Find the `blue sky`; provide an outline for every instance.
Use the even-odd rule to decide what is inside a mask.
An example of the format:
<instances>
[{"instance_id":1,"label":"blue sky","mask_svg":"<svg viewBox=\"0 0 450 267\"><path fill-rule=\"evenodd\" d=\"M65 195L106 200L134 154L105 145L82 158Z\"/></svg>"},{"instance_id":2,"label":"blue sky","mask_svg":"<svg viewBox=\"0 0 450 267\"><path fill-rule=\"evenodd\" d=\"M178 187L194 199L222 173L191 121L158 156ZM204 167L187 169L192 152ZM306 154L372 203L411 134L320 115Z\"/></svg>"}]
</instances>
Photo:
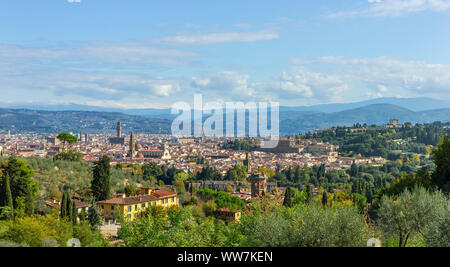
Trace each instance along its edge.
<instances>
[{"instance_id":1,"label":"blue sky","mask_svg":"<svg viewBox=\"0 0 450 267\"><path fill-rule=\"evenodd\" d=\"M38 1L6 0L0 2L0 88L3 98L0 102L6 104L29 102L50 104L71 103L116 107L167 107L180 100L193 101L193 93L202 93L207 101L276 101L283 105L306 105L341 102L350 102L380 97L429 97L450 100L450 0L356 0L274 1L258 0L232 1L169 0L163 1L141 0L128 1L116 0L42 0Z\"/></svg>"}]
</instances>

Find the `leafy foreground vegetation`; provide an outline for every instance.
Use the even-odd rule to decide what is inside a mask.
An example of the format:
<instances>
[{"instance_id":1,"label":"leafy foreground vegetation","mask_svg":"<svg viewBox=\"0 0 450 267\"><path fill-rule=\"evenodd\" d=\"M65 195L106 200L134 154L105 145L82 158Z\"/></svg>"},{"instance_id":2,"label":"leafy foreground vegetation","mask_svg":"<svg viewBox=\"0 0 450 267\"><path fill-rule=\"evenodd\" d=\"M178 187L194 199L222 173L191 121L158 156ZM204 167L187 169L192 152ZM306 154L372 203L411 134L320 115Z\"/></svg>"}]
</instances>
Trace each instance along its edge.
<instances>
[{"instance_id":1,"label":"leafy foreground vegetation","mask_svg":"<svg viewBox=\"0 0 450 267\"><path fill-rule=\"evenodd\" d=\"M60 218L56 210L53 213L42 216L38 215L16 217L12 220L6 220L0 221L0 247L9 247L13 246L28 247L52 247L67 246L67 241L72 238L76 238L80 240L81 246L87 247L91 246L95 247L108 246L107 242L103 237L99 230L91 226L87 220L74 225L72 221Z\"/></svg>"},{"instance_id":2,"label":"leafy foreground vegetation","mask_svg":"<svg viewBox=\"0 0 450 267\"><path fill-rule=\"evenodd\" d=\"M256 247L263 246L364 246L369 233L363 218L354 207L337 207L332 209L324 208L319 205L299 205L293 208L289 208L282 206L274 206L264 212L266 207L263 203L259 203L242 217L240 223L226 223L213 217L200 218L193 215L192 210L188 208L180 209L173 209L166 211L153 211L146 216L132 222L124 222L119 232L119 236L126 246L143 246L150 247L157 246L180 247L193 246L210 247L225 246L229 247L244 246Z\"/></svg>"}]
</instances>

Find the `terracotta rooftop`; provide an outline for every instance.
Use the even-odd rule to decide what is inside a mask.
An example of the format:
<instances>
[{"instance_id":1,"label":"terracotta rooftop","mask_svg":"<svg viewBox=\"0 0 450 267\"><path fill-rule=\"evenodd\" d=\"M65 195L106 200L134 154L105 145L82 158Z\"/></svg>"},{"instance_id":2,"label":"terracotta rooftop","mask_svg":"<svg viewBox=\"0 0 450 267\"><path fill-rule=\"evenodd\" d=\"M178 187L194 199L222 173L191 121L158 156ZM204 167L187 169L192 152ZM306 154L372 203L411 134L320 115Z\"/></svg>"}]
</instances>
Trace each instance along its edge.
<instances>
[{"instance_id":1,"label":"terracotta rooftop","mask_svg":"<svg viewBox=\"0 0 450 267\"><path fill-rule=\"evenodd\" d=\"M143 195L130 197L120 198L113 198L108 200L100 201L99 200L98 204L104 204L125 205L138 204L140 203L153 201L162 199L173 196L176 196L176 193L168 190L159 189L161 190L156 190L149 195Z\"/></svg>"},{"instance_id":2,"label":"terracotta rooftop","mask_svg":"<svg viewBox=\"0 0 450 267\"><path fill-rule=\"evenodd\" d=\"M73 200L75 203L77 208L89 207L90 205L89 203L85 203L77 200ZM61 205L60 201L55 200L52 202L47 202L47 205L51 207L53 207L60 208L61 206Z\"/></svg>"}]
</instances>

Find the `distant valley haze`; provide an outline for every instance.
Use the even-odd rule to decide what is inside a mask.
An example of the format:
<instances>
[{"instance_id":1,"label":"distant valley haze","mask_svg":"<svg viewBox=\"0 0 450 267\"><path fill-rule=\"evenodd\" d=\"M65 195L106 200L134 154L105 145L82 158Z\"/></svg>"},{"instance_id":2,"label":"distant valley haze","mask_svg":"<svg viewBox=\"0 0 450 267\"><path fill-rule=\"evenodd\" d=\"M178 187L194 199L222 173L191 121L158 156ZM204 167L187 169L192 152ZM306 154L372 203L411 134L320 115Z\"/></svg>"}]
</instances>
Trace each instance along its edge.
<instances>
[{"instance_id":1,"label":"distant valley haze","mask_svg":"<svg viewBox=\"0 0 450 267\"><path fill-rule=\"evenodd\" d=\"M64 131L102 133L108 132L114 133L116 120L122 120L124 127L124 131L133 131L142 133L169 134L172 121L177 115L170 114L171 109L117 109L71 104L65 105L10 105L9 107L0 109L0 130L28 131L46 133L53 133ZM388 123L390 118L397 118L400 123L409 122L415 123L450 122L450 104L446 101L427 98L412 98L408 99L396 98L380 98L361 102L319 105L307 107L303 106L293 107L280 106L280 134L287 135L309 132L319 129L323 129L335 126L351 126L357 123L375 124L380 125Z\"/></svg>"}]
</instances>

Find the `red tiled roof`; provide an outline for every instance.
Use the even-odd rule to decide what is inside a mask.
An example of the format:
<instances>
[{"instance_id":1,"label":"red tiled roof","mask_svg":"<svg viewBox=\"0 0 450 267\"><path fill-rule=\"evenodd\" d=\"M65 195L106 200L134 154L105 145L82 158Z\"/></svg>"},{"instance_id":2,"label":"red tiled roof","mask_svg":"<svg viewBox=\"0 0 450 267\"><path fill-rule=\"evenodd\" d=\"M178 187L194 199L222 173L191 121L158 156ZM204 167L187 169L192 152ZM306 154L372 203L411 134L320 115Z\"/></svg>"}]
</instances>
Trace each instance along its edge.
<instances>
[{"instance_id":1,"label":"red tiled roof","mask_svg":"<svg viewBox=\"0 0 450 267\"><path fill-rule=\"evenodd\" d=\"M77 200L73 200L75 203L77 208L89 207L90 205L89 203L85 203ZM48 202L47 205L51 207L55 207L59 208L61 207L61 203L58 201L59 202L54 203L56 202Z\"/></svg>"},{"instance_id":2,"label":"red tiled roof","mask_svg":"<svg viewBox=\"0 0 450 267\"><path fill-rule=\"evenodd\" d=\"M165 197L173 195L177 195L176 194L175 192L164 189L159 189L154 191L151 193L160 197Z\"/></svg>"},{"instance_id":3,"label":"red tiled roof","mask_svg":"<svg viewBox=\"0 0 450 267\"><path fill-rule=\"evenodd\" d=\"M143 195L130 197L122 198L113 198L108 200L100 201L99 200L98 204L107 204L120 205L124 205L137 204L147 202L158 200L177 195L176 193L168 190L160 189L156 190L149 195Z\"/></svg>"},{"instance_id":4,"label":"red tiled roof","mask_svg":"<svg viewBox=\"0 0 450 267\"><path fill-rule=\"evenodd\" d=\"M107 204L122 205L137 204L141 203L146 202L157 200L159 199L158 197L151 195L143 195L139 196L130 197L122 198L114 198L107 200L97 202L97 204Z\"/></svg>"}]
</instances>

